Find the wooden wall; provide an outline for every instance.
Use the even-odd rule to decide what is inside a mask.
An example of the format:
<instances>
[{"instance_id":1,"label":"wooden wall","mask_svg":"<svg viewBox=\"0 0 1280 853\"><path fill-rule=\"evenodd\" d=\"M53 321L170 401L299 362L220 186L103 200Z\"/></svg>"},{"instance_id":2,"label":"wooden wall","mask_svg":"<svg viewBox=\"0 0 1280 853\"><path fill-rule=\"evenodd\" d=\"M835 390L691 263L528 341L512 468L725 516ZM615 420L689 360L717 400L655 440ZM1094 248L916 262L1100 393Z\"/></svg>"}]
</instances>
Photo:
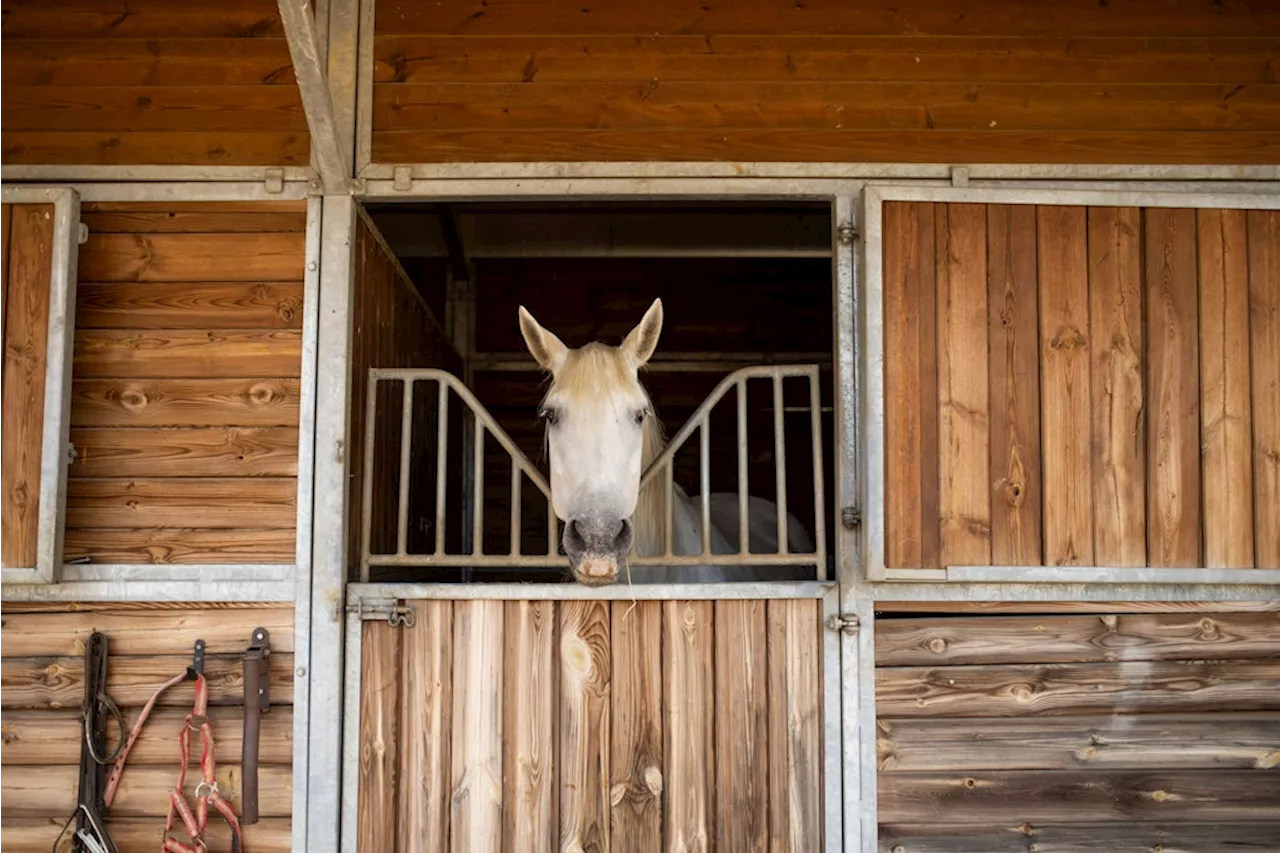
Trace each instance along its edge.
<instances>
[{"instance_id":1,"label":"wooden wall","mask_svg":"<svg viewBox=\"0 0 1280 853\"><path fill-rule=\"evenodd\" d=\"M287 203L170 203L85 205L82 218L91 232L80 253L71 419L76 456L69 469L66 556L101 563L292 563L295 559L298 442L303 306L305 204Z\"/></svg>"},{"instance_id":2,"label":"wooden wall","mask_svg":"<svg viewBox=\"0 0 1280 853\"><path fill-rule=\"evenodd\" d=\"M961 162L1274 163L1280 139L1280 90L1274 85L1280 18L1273 3L1166 0L1037 2L1033 0L941 0L901 5L755 0L720 5L662 0L639 4L488 0L442 3L384 0L376 4L372 155L374 162L676 160Z\"/></svg>"},{"instance_id":3,"label":"wooden wall","mask_svg":"<svg viewBox=\"0 0 1280 853\"><path fill-rule=\"evenodd\" d=\"M359 850L588 851L714 850L809 851L823 847L822 673L818 601L627 602L417 602L415 628L391 628L385 621L364 623L360 729Z\"/></svg>"},{"instance_id":4,"label":"wooden wall","mask_svg":"<svg viewBox=\"0 0 1280 853\"><path fill-rule=\"evenodd\" d=\"M4 164L189 165L309 165L309 137L276 3L271 0L234 0L204 9L178 0L70 0L53 5L35 0L3 0L3 104L0 119Z\"/></svg>"},{"instance_id":5,"label":"wooden wall","mask_svg":"<svg viewBox=\"0 0 1280 853\"><path fill-rule=\"evenodd\" d=\"M3 527L0 537L0 563L7 568L33 568L37 565L44 408L54 229L54 206L50 204L3 204L0 233L0 348L3 352L3 463L0 487Z\"/></svg>"},{"instance_id":6,"label":"wooden wall","mask_svg":"<svg viewBox=\"0 0 1280 853\"><path fill-rule=\"evenodd\" d=\"M885 853L1001 853L1094 849L1123 853L1158 850L1198 853L1280 849L1280 693L1280 613L1181 612L1164 614L934 617L877 620L876 636L880 849Z\"/></svg>"},{"instance_id":7,"label":"wooden wall","mask_svg":"<svg viewBox=\"0 0 1280 853\"><path fill-rule=\"evenodd\" d=\"M911 568L957 565L1042 565L1280 567L1280 300L1280 216L1277 212L893 203L885 205L885 281L887 566Z\"/></svg>"},{"instance_id":8,"label":"wooden wall","mask_svg":"<svg viewBox=\"0 0 1280 853\"><path fill-rule=\"evenodd\" d=\"M245 604L4 604L2 637L3 731L0 825L5 851L49 851L61 827L75 808L82 730L79 716L84 686L84 645L92 630L104 631L108 638L108 689L131 727L156 688L190 664L193 642L200 637L208 643L205 671L210 683L210 719L213 724L219 786L240 815L243 702L243 654L256 627L268 629L272 646L270 669L271 710L262 718L259 757L259 823L243 828L246 851L283 851L291 849L292 764L293 606ZM171 792L179 770L177 734L193 700L193 686L186 682L167 690L152 714L130 756L117 797L108 813L108 829L121 850L159 849ZM230 849L225 822L217 815L209 819L211 849ZM192 772L198 778L198 745L194 745ZM110 723L108 747L115 749L115 724ZM71 850L66 837L60 850Z\"/></svg>"}]
</instances>

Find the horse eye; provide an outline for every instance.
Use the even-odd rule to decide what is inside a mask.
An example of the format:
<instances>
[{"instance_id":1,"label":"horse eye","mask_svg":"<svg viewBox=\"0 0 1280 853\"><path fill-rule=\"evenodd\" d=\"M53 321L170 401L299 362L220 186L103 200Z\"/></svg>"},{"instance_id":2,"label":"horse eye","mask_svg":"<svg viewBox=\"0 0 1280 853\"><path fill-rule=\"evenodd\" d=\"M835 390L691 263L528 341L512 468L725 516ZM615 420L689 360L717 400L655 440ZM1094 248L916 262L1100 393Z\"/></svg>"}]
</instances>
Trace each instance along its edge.
<instances>
[{"instance_id":1,"label":"horse eye","mask_svg":"<svg viewBox=\"0 0 1280 853\"><path fill-rule=\"evenodd\" d=\"M637 426L642 425L647 415L647 411L641 408L640 410L636 410L633 416L634 421Z\"/></svg>"},{"instance_id":2,"label":"horse eye","mask_svg":"<svg viewBox=\"0 0 1280 853\"><path fill-rule=\"evenodd\" d=\"M553 408L543 408L538 412L539 417L550 425L555 426L559 420L559 413L557 409Z\"/></svg>"}]
</instances>

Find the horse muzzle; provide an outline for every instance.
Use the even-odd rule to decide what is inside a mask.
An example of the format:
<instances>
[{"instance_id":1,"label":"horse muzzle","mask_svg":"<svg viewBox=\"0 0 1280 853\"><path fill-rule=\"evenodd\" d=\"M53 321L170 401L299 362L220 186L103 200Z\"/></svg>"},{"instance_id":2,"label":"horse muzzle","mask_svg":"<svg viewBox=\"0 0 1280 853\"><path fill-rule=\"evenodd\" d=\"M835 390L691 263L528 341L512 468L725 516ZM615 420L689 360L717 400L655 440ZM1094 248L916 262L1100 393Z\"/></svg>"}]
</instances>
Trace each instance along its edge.
<instances>
[{"instance_id":1,"label":"horse muzzle","mask_svg":"<svg viewBox=\"0 0 1280 853\"><path fill-rule=\"evenodd\" d=\"M587 586L599 586L616 582L620 566L624 566L633 541L633 528L629 519L610 519L600 516L586 516L572 520L565 525L563 542L575 579Z\"/></svg>"}]
</instances>

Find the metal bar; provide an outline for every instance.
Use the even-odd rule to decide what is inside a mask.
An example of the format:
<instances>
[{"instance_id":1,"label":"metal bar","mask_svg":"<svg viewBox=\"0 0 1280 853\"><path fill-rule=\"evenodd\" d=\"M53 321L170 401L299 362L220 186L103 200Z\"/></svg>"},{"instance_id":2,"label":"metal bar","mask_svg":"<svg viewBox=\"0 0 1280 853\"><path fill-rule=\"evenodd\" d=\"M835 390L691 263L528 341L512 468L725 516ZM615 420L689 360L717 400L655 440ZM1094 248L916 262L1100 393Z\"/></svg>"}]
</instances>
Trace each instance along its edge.
<instances>
[{"instance_id":1,"label":"metal bar","mask_svg":"<svg viewBox=\"0 0 1280 853\"><path fill-rule=\"evenodd\" d=\"M548 557L556 557L558 554L557 540L559 531L558 520L551 502L549 496L547 496L548 510Z\"/></svg>"},{"instance_id":2,"label":"metal bar","mask_svg":"<svg viewBox=\"0 0 1280 853\"><path fill-rule=\"evenodd\" d=\"M506 554L468 554L411 554L402 556L391 554L375 554L369 556L370 566L403 566L506 567L510 568L529 567L563 566L563 558L556 554L542 555L518 555L514 558ZM754 553L746 554L730 553L709 555L697 554L673 554L633 557L628 560L633 567L701 566L711 562L716 565L745 566L811 566L815 564L814 554L770 554Z\"/></svg>"},{"instance_id":3,"label":"metal bar","mask_svg":"<svg viewBox=\"0 0 1280 853\"><path fill-rule=\"evenodd\" d=\"M366 583L369 579L369 557L372 547L373 493L373 475L376 429L378 380L371 377L366 384L363 460L362 504L360 521L362 559L360 573L360 580Z\"/></svg>"},{"instance_id":4,"label":"metal bar","mask_svg":"<svg viewBox=\"0 0 1280 853\"><path fill-rule=\"evenodd\" d=\"M357 52L355 66L355 80L356 88L354 156L355 174L360 176L372 160L373 92L375 78L375 59L374 52L375 30L375 0L358 0L358 18L359 26Z\"/></svg>"},{"instance_id":5,"label":"metal bar","mask_svg":"<svg viewBox=\"0 0 1280 853\"><path fill-rule=\"evenodd\" d=\"M162 602L289 602L294 600L294 580L262 581L235 580L201 581L113 580L107 581L71 582L65 581L57 583L4 584L3 601L10 602L145 601Z\"/></svg>"},{"instance_id":6,"label":"metal bar","mask_svg":"<svg viewBox=\"0 0 1280 853\"><path fill-rule=\"evenodd\" d=\"M767 366L782 364L818 364L823 370L830 370L831 353L814 351L812 352L776 353L677 352L657 353L645 366L645 372L724 372L726 367ZM531 372L543 369L526 353L506 352L475 353L472 357L472 368L476 371L511 372Z\"/></svg>"},{"instance_id":7,"label":"metal bar","mask_svg":"<svg viewBox=\"0 0 1280 853\"><path fill-rule=\"evenodd\" d=\"M472 532L472 542L471 553L476 556L482 556L484 552L483 542L484 526L484 506L485 502L484 487L484 460L485 430L481 419L477 417L474 421Z\"/></svg>"},{"instance_id":8,"label":"metal bar","mask_svg":"<svg viewBox=\"0 0 1280 853\"><path fill-rule=\"evenodd\" d=\"M737 382L738 456L739 551L743 554L750 553L749 536L748 442L747 417L747 387L745 379Z\"/></svg>"},{"instance_id":9,"label":"metal bar","mask_svg":"<svg viewBox=\"0 0 1280 853\"><path fill-rule=\"evenodd\" d=\"M860 386L863 392L859 397L860 411L856 427L861 446L861 491L858 507L862 510L861 564L867 581L883 580L885 570L885 521L884 504L885 488L884 455L885 449L883 318L883 253L882 208L879 193L867 188L863 193L863 208L861 220L861 271L864 284L857 292L862 304L856 319L859 354L861 358Z\"/></svg>"},{"instance_id":10,"label":"metal bar","mask_svg":"<svg viewBox=\"0 0 1280 853\"><path fill-rule=\"evenodd\" d=\"M344 192L349 184L350 171L347 167L326 75L326 67L318 41L315 20L308 0L277 0L281 18L309 131L312 155L326 193Z\"/></svg>"},{"instance_id":11,"label":"metal bar","mask_svg":"<svg viewBox=\"0 0 1280 853\"><path fill-rule=\"evenodd\" d=\"M296 182L306 189L313 176L310 168L294 166L277 167L269 166L112 165L92 164L43 164L39 165L9 164L0 167L0 178L7 182L49 182L81 191L78 182L191 182L190 186L199 186L207 182L235 182L256 184L260 189L271 174L278 175L285 183Z\"/></svg>"},{"instance_id":12,"label":"metal bar","mask_svg":"<svg viewBox=\"0 0 1280 853\"><path fill-rule=\"evenodd\" d=\"M177 565L127 564L73 564L63 566L62 582L73 583L124 581L222 582L253 581L263 582L290 581L294 578L297 566L289 564L202 564Z\"/></svg>"},{"instance_id":13,"label":"metal bar","mask_svg":"<svg viewBox=\"0 0 1280 853\"><path fill-rule=\"evenodd\" d=\"M703 557L711 557L711 544L710 530L711 526L710 511L710 474L709 411L704 417L699 427L700 443L699 468L700 486L701 536L701 553Z\"/></svg>"},{"instance_id":14,"label":"metal bar","mask_svg":"<svg viewBox=\"0 0 1280 853\"><path fill-rule=\"evenodd\" d=\"M345 623L345 641L346 655L338 672L342 672L341 687L342 719L346 722L340 740L340 760L335 762L336 780L340 782L340 804L334 804L340 811L341 819L334 828L333 843L341 842L340 850L355 853L358 849L360 754L360 694L361 690L363 621L355 614L350 614Z\"/></svg>"},{"instance_id":15,"label":"metal bar","mask_svg":"<svg viewBox=\"0 0 1280 853\"><path fill-rule=\"evenodd\" d=\"M514 557L521 554L521 517L522 513L521 498L522 475L518 464L512 459L511 466L511 500L510 523L510 555Z\"/></svg>"},{"instance_id":16,"label":"metal bar","mask_svg":"<svg viewBox=\"0 0 1280 853\"><path fill-rule=\"evenodd\" d=\"M408 515L409 505L409 472L411 453L411 439L412 433L414 380L405 379L403 383L402 413L399 482L399 496L397 510L397 554L407 554Z\"/></svg>"},{"instance_id":17,"label":"metal bar","mask_svg":"<svg viewBox=\"0 0 1280 853\"><path fill-rule=\"evenodd\" d=\"M779 554L787 554L789 550L788 534L789 530L787 504L786 479L786 456L782 377L775 374L773 380L775 464L775 481L777 516L777 541Z\"/></svg>"},{"instance_id":18,"label":"metal bar","mask_svg":"<svg viewBox=\"0 0 1280 853\"><path fill-rule=\"evenodd\" d=\"M665 473L663 494L664 500L664 558L670 560L673 556L673 529L675 524L673 514L673 462L668 458L664 468ZM640 489L644 488L643 478Z\"/></svg>"},{"instance_id":19,"label":"metal bar","mask_svg":"<svg viewBox=\"0 0 1280 853\"><path fill-rule=\"evenodd\" d=\"M857 681L857 708L860 781L860 850L873 851L878 849L877 781L878 777L875 681L875 612L872 602L859 602L855 613L860 623L856 636L856 660L859 673Z\"/></svg>"},{"instance_id":20,"label":"metal bar","mask_svg":"<svg viewBox=\"0 0 1280 853\"><path fill-rule=\"evenodd\" d=\"M444 381L438 381L439 392L437 422L435 531L435 554L442 556L445 552L445 510L447 467L448 401L449 387Z\"/></svg>"},{"instance_id":21,"label":"metal bar","mask_svg":"<svg viewBox=\"0 0 1280 853\"><path fill-rule=\"evenodd\" d=\"M843 718L841 711L841 659L840 648L841 632L823 629L821 633L823 709L822 713L824 757L823 761L824 805L824 850L828 853L841 853L843 838L842 780ZM824 627L830 618L839 612L839 589L831 585L822 600L821 623Z\"/></svg>"},{"instance_id":22,"label":"metal bar","mask_svg":"<svg viewBox=\"0 0 1280 853\"><path fill-rule=\"evenodd\" d=\"M865 583L852 590L845 590L847 608L850 601L862 600L911 602L916 601L943 602L1008 601L1012 602L1075 601L1091 602L1102 601L1230 602L1247 601L1274 602L1277 598L1277 587L1273 584L1192 584L1170 583L1157 584L1123 583L1037 583L1015 582L1006 583L926 582L887 581L876 583Z\"/></svg>"},{"instance_id":23,"label":"metal bar","mask_svg":"<svg viewBox=\"0 0 1280 853\"><path fill-rule=\"evenodd\" d=\"M347 591L347 602L353 606L363 599L448 600L629 600L802 599L821 599L834 589L834 583L798 582L744 582L697 584L631 584L621 583L599 587L588 587L574 583L544 584L517 583L451 584L349 584Z\"/></svg>"},{"instance_id":24,"label":"metal bar","mask_svg":"<svg viewBox=\"0 0 1280 853\"><path fill-rule=\"evenodd\" d=\"M826 580L828 576L826 556L825 511L825 472L822 445L821 402L821 393L818 371L811 373L809 382L811 409L811 419L814 486L815 551L818 557L817 580Z\"/></svg>"},{"instance_id":25,"label":"metal bar","mask_svg":"<svg viewBox=\"0 0 1280 853\"><path fill-rule=\"evenodd\" d=\"M1125 583L1228 584L1275 584L1280 595L1280 570L1258 569L1113 567L1082 566L946 566L946 582L1098 583L1108 584Z\"/></svg>"},{"instance_id":26,"label":"metal bar","mask_svg":"<svg viewBox=\"0 0 1280 853\"><path fill-rule=\"evenodd\" d=\"M931 187L896 185L867 186L863 195L878 205L886 201L912 201L948 203L1026 204L1055 205L1251 209L1280 210L1280 196L1275 193L1207 193L1190 191L1182 192L1047 189L1037 190L985 187Z\"/></svg>"},{"instance_id":27,"label":"metal bar","mask_svg":"<svg viewBox=\"0 0 1280 853\"><path fill-rule=\"evenodd\" d=\"M80 198L74 191L66 190L55 194L54 201L49 309L46 345L46 362L37 545L37 568L43 581L59 582L62 568L66 509L66 487L69 463L67 453L70 446L70 421L80 224Z\"/></svg>"}]
</instances>

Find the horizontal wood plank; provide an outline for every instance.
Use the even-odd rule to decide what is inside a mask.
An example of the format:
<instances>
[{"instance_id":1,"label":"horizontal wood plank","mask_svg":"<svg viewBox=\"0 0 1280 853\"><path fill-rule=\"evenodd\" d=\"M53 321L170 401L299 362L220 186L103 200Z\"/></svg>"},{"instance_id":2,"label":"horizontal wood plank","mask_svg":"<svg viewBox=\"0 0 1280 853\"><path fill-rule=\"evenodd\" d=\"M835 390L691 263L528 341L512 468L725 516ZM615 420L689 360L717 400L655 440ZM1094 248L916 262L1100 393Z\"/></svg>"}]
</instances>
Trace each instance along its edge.
<instances>
[{"instance_id":1,"label":"horizontal wood plank","mask_svg":"<svg viewBox=\"0 0 1280 853\"><path fill-rule=\"evenodd\" d=\"M70 475L78 477L160 477L293 476L297 475L299 434L296 428L273 427L269 428L198 428L175 430L153 429L72 429L70 438L76 449L76 457L70 467Z\"/></svg>"},{"instance_id":2,"label":"horizontal wood plank","mask_svg":"<svg viewBox=\"0 0 1280 853\"><path fill-rule=\"evenodd\" d=\"M139 39L9 38L7 30L2 60L4 80L12 86L70 87L211 86L297 86L287 43L283 38L210 38Z\"/></svg>"},{"instance_id":3,"label":"horizontal wood plank","mask_svg":"<svg viewBox=\"0 0 1280 853\"><path fill-rule=\"evenodd\" d=\"M235 132L127 132L119 130L110 132L78 131L73 132L13 131L5 130L0 152L7 165L54 165L91 163L97 165L199 165L242 166L261 165L306 167L309 162L309 137L306 133L280 132L255 133ZM9 22L6 18L5 31L7 40Z\"/></svg>"},{"instance_id":4,"label":"horizontal wood plank","mask_svg":"<svg viewBox=\"0 0 1280 853\"><path fill-rule=\"evenodd\" d=\"M880 853L1026 853L1032 845L1037 853L1078 853L1083 850L1105 850L1109 853L1152 853L1156 851L1185 851L1197 853L1240 853L1244 851L1262 852L1273 848L1280 837L1280 821L1233 823L1223 822L1203 823L1128 822L1074 824L1010 822L1000 826L923 823L880 825Z\"/></svg>"},{"instance_id":5,"label":"horizontal wood plank","mask_svg":"<svg viewBox=\"0 0 1280 853\"><path fill-rule=\"evenodd\" d=\"M6 818L0 821L0 830L5 840L5 849L14 853L49 853L66 817L51 816L44 818ZM242 839L246 849L259 853L283 853L292 849L291 820L287 817L277 818L263 818L253 825L242 825ZM107 821L108 831L120 850L144 850L155 848L164 820L156 818L122 818L110 817ZM230 828L225 821L210 819L204 838L210 850L230 850ZM72 833L66 833L54 853L72 853Z\"/></svg>"},{"instance_id":6,"label":"horizontal wood plank","mask_svg":"<svg viewBox=\"0 0 1280 853\"><path fill-rule=\"evenodd\" d=\"M180 611L125 609L48 613L4 613L1 651L4 657L65 656L84 655L86 641L94 630L108 634L108 650L112 660L117 656L170 654L189 651L197 639L204 639L208 648L219 651L248 647L253 631L259 627L268 630L273 653L292 652L294 647L293 607L280 605L233 614L197 605Z\"/></svg>"},{"instance_id":7,"label":"horizontal wood plank","mask_svg":"<svg viewBox=\"0 0 1280 853\"><path fill-rule=\"evenodd\" d=\"M1243 768L1270 770L1280 764L1280 714L1153 715L1011 719L906 719L880 718L877 723L877 760L880 773L919 771L1044 770L1090 768L1141 770L1177 770Z\"/></svg>"},{"instance_id":8,"label":"horizontal wood plank","mask_svg":"<svg viewBox=\"0 0 1280 853\"><path fill-rule=\"evenodd\" d=\"M878 782L877 815L885 823L925 822L1001 824L1007 822L1080 822L1156 820L1171 822L1216 820L1221 821L1274 820L1280 808L1280 786L1267 784L1262 774L1252 770L1199 770L1183 772L1019 771L883 774Z\"/></svg>"},{"instance_id":9,"label":"horizontal wood plank","mask_svg":"<svg viewBox=\"0 0 1280 853\"><path fill-rule=\"evenodd\" d=\"M106 564L289 564L296 560L296 537L294 529L204 529L185 528L119 529L67 528L64 549L67 560L77 559Z\"/></svg>"},{"instance_id":10,"label":"horizontal wood plank","mask_svg":"<svg viewBox=\"0 0 1280 853\"><path fill-rule=\"evenodd\" d=\"M1048 601L1044 602L1026 601L960 601L952 602L884 601L877 602L877 613L923 613L964 614L983 613L993 615L1084 613L1094 614L1121 613L1205 613L1280 612L1280 600L1265 600L1208 602L1180 601L1118 602L1114 601Z\"/></svg>"},{"instance_id":11,"label":"horizontal wood plank","mask_svg":"<svg viewBox=\"0 0 1280 853\"><path fill-rule=\"evenodd\" d=\"M73 373L76 379L93 378L298 378L301 373L301 330L258 331L128 330L89 330L76 333Z\"/></svg>"},{"instance_id":12,"label":"horizontal wood plank","mask_svg":"<svg viewBox=\"0 0 1280 853\"><path fill-rule=\"evenodd\" d=\"M879 668L876 675L877 713L885 717L924 717L947 716L1000 717L1059 715L1169 713L1205 713L1215 711L1280 711L1280 694L1274 687L1280 677L1280 659L1248 661L1200 662L1138 662L1004 666L990 665L943 667Z\"/></svg>"},{"instance_id":13,"label":"horizontal wood plank","mask_svg":"<svg viewBox=\"0 0 1280 853\"><path fill-rule=\"evenodd\" d=\"M112 208L83 210L81 219L93 233L255 233L304 232L306 227L306 209L284 208L277 211L269 208L258 209L255 203L234 205L229 209L217 204L205 203L206 211L191 205L164 204L159 208L153 203L132 205L121 210L118 204Z\"/></svg>"},{"instance_id":14,"label":"horizontal wood plank","mask_svg":"<svg viewBox=\"0 0 1280 853\"><path fill-rule=\"evenodd\" d=\"M101 131L162 132L176 129L185 132L306 132L306 121L296 87L270 86L237 87L219 86L195 87L180 86L60 87L8 85L5 90L2 118L5 131Z\"/></svg>"},{"instance_id":15,"label":"horizontal wood plank","mask_svg":"<svg viewBox=\"0 0 1280 853\"><path fill-rule=\"evenodd\" d=\"M116 40L125 39L202 38L240 39L284 36L277 8L265 0L229 0L214 7L175 5L165 0L105 0L101 3L78 0L53 4L12 0L5 9L4 35L6 40L22 38L94 38Z\"/></svg>"},{"instance_id":16,"label":"horizontal wood plank","mask_svg":"<svg viewBox=\"0 0 1280 853\"><path fill-rule=\"evenodd\" d=\"M293 233L217 234L91 234L80 252L80 276L88 281L101 282L197 282L301 280L304 274L304 235Z\"/></svg>"},{"instance_id":17,"label":"horizontal wood plank","mask_svg":"<svg viewBox=\"0 0 1280 853\"><path fill-rule=\"evenodd\" d=\"M1125 615L931 619L889 619L877 625L876 660L878 666L920 666L1022 663L1036 663L1280 657L1280 613L1253 613L1227 614L1193 613Z\"/></svg>"},{"instance_id":18,"label":"horizontal wood plank","mask_svg":"<svg viewBox=\"0 0 1280 853\"><path fill-rule=\"evenodd\" d=\"M1197 164L1271 164L1277 161L1280 135L1273 131L1131 131L1091 128L1066 131L1004 131L997 128L979 131L892 130L888 131L763 129L759 130L691 129L592 129L547 131L516 129L456 130L432 128L430 133L419 130L383 131L373 134L372 155L375 162L661 161L666 160L698 161L893 162L928 163L951 162L959 156L972 163L1051 163L1108 164L1122 163ZM24 135L6 133L4 153L13 162L51 162L22 160L10 154L10 144Z\"/></svg>"},{"instance_id":19,"label":"horizontal wood plank","mask_svg":"<svg viewBox=\"0 0 1280 853\"><path fill-rule=\"evenodd\" d=\"M82 717L78 709L6 711L0 724L3 734L2 762L10 774L26 772L21 766L79 765L83 733ZM147 765L171 766L175 763L176 743L174 732L181 731L190 708L161 708L151 714L129 755L128 766ZM275 705L262 717L258 754L260 763L288 765L292 762L293 711L291 706ZM216 706L209 709L208 717L212 725L218 764L242 764L244 711L238 707ZM108 749L113 750L120 737L113 722L108 727ZM127 721L132 724L138 715L134 714Z\"/></svg>"},{"instance_id":20,"label":"horizontal wood plank","mask_svg":"<svg viewBox=\"0 0 1280 853\"><path fill-rule=\"evenodd\" d=\"M301 329L303 286L300 282L261 282L173 283L79 283L77 290L77 329L113 328L167 330L190 329Z\"/></svg>"},{"instance_id":21,"label":"horizontal wood plank","mask_svg":"<svg viewBox=\"0 0 1280 853\"><path fill-rule=\"evenodd\" d=\"M171 527L244 528L259 527L291 529L297 522L297 480L292 477L166 478L149 479L111 478L78 478L69 480L66 517L67 528L140 528Z\"/></svg>"},{"instance_id":22,"label":"horizontal wood plank","mask_svg":"<svg viewBox=\"0 0 1280 853\"><path fill-rule=\"evenodd\" d=\"M84 379L73 383L71 421L75 427L124 427L297 426L299 421L300 390L298 381L287 379L132 380Z\"/></svg>"},{"instance_id":23,"label":"horizontal wood plank","mask_svg":"<svg viewBox=\"0 0 1280 853\"><path fill-rule=\"evenodd\" d=\"M6 773L4 785L4 807L6 817L68 816L76 808L78 766L55 766L42 768L37 772ZM127 766L110 810L112 815L123 817L163 817L167 811L170 793L176 779L174 766ZM291 815L292 799L292 773L288 766L264 764L259 767L259 813L264 817L287 817ZM238 765L219 763L216 776L220 792L239 815L242 773ZM153 825L153 843L157 846L163 830L163 819ZM210 817L209 824L223 822L220 818Z\"/></svg>"},{"instance_id":24,"label":"horizontal wood plank","mask_svg":"<svg viewBox=\"0 0 1280 853\"><path fill-rule=\"evenodd\" d=\"M53 709L78 708L84 697L84 657L58 657L4 658L0 663L0 683L3 687L2 706L6 713L11 709ZM139 708L151 699L159 685L189 665L192 657L188 655L126 656L112 657L108 671L108 693L121 709ZM210 705L243 705L243 654L206 654L205 673L208 684ZM293 654L280 653L270 656L270 690L273 703L293 704ZM184 682L169 689L156 701L158 706L190 709L194 698L193 683Z\"/></svg>"}]
</instances>

